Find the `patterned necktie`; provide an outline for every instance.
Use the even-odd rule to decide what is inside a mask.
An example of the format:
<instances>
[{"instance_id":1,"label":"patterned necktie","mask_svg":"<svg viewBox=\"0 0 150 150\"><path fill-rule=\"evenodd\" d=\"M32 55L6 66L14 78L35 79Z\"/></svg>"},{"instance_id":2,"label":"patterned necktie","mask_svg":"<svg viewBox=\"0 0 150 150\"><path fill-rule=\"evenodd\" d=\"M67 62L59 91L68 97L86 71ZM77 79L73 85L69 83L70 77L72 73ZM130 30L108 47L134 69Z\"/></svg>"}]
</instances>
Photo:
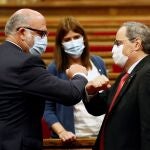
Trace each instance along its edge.
<instances>
[{"instance_id":1,"label":"patterned necktie","mask_svg":"<svg viewBox=\"0 0 150 150\"><path fill-rule=\"evenodd\" d=\"M103 124L101 133L100 138L100 150L104 150L104 135L105 125L106 125L109 114L109 113L112 109L119 94L126 80L129 76L128 72L127 74L126 72L122 77L120 81L116 92L111 103L108 111L105 117L104 122Z\"/></svg>"}]
</instances>

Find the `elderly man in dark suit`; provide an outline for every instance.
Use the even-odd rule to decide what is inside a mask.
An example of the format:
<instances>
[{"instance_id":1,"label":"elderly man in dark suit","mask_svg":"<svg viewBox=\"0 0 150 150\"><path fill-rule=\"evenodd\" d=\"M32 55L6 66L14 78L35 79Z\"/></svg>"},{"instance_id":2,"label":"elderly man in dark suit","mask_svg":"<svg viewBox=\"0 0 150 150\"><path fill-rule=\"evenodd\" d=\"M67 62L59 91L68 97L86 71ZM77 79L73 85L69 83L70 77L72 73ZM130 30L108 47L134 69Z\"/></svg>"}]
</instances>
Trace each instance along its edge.
<instances>
[{"instance_id":1,"label":"elderly man in dark suit","mask_svg":"<svg viewBox=\"0 0 150 150\"><path fill-rule=\"evenodd\" d=\"M116 39L112 50L114 62L124 68L123 72L117 79L115 83L112 87L100 92L99 91L96 95L96 91L102 90L103 88L110 87L109 83L102 76L97 78L99 82L95 82L94 86L91 89L90 83L87 84L86 89L88 94L93 95L92 97L84 101L86 107L89 113L96 115L101 115L106 113L104 121L99 134L95 145L93 149L98 150L150 150L150 55L150 31L149 27L141 23L135 22L125 22L119 29L116 35ZM124 81L122 77L126 77L126 81L124 78ZM97 84L100 82L98 86Z\"/></svg>"},{"instance_id":2,"label":"elderly man in dark suit","mask_svg":"<svg viewBox=\"0 0 150 150\"><path fill-rule=\"evenodd\" d=\"M14 13L9 19L5 27L6 41L0 45L0 150L40 150L42 145L41 123L41 118L43 114L45 100L54 98L54 100L65 105L72 105L80 101L84 95L84 88L88 80L84 77L87 73L85 68L79 65L75 65L71 66L67 72L69 76L74 76L70 81L61 80L49 74L46 69L46 66L38 55L42 53L45 49L47 45L47 33L46 22L44 16L38 12L30 9L21 9Z\"/></svg>"}]
</instances>

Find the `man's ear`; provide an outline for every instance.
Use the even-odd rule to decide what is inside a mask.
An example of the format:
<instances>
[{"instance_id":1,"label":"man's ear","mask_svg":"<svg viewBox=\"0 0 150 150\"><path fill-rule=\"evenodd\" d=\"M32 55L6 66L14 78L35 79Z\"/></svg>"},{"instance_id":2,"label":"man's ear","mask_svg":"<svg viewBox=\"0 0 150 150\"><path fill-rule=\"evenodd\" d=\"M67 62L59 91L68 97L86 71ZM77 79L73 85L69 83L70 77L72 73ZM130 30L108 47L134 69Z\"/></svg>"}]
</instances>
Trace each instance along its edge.
<instances>
[{"instance_id":1,"label":"man's ear","mask_svg":"<svg viewBox=\"0 0 150 150\"><path fill-rule=\"evenodd\" d=\"M17 32L19 35L22 41L26 40L25 39L25 35L26 31L25 29L20 27L17 31Z\"/></svg>"},{"instance_id":2,"label":"man's ear","mask_svg":"<svg viewBox=\"0 0 150 150\"><path fill-rule=\"evenodd\" d=\"M135 51L141 50L142 48L142 43L141 38L136 38L134 42L135 44Z\"/></svg>"}]
</instances>

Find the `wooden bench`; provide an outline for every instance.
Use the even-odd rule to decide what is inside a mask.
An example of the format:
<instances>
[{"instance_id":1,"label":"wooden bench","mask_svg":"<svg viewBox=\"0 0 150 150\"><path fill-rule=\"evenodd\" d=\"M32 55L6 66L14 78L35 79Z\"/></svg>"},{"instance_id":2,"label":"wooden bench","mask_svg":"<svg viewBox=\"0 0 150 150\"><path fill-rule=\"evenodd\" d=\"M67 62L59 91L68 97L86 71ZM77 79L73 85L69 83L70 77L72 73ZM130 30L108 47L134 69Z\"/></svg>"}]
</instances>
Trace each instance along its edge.
<instances>
[{"instance_id":1,"label":"wooden bench","mask_svg":"<svg viewBox=\"0 0 150 150\"><path fill-rule=\"evenodd\" d=\"M94 145L96 138L94 137L91 137L87 138L77 138L77 140L73 142L68 143L64 143L59 139L50 139L52 138L47 139L43 139L43 150L51 150L56 149L54 150L58 149L56 150L60 149L59 150L63 149L62 150L66 149L81 150L79 149L83 150L81 149L88 150L92 150L92 146Z\"/></svg>"}]
</instances>

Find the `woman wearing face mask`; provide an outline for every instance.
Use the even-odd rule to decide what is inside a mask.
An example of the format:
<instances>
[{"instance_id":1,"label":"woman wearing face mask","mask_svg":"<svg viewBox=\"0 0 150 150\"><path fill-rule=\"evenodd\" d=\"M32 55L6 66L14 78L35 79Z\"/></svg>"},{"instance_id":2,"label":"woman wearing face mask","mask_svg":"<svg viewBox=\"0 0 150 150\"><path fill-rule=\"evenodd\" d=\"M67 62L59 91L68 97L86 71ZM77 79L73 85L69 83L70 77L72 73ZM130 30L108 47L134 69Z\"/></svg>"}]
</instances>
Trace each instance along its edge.
<instances>
[{"instance_id":1,"label":"woman wearing face mask","mask_svg":"<svg viewBox=\"0 0 150 150\"><path fill-rule=\"evenodd\" d=\"M89 47L87 37L85 32L83 28L80 24L75 18L71 17L64 17L60 22L58 26L55 43L56 50L55 51L55 59L48 67L49 72L54 75L62 79L68 80L67 75L66 77L65 70L72 64L81 64L87 68L88 72L88 79L89 81L101 74L106 75L106 70L105 65L102 59L98 56L90 56L89 51ZM90 115L86 110L82 101L74 106L64 106L60 104L48 101L47 100L45 108L44 117L49 126L52 130L51 137L55 138L59 138L63 141L71 141L76 139L76 137L89 137L97 135L103 120L103 116L97 117ZM57 89L60 90L62 89Z\"/></svg>"}]
</instances>

